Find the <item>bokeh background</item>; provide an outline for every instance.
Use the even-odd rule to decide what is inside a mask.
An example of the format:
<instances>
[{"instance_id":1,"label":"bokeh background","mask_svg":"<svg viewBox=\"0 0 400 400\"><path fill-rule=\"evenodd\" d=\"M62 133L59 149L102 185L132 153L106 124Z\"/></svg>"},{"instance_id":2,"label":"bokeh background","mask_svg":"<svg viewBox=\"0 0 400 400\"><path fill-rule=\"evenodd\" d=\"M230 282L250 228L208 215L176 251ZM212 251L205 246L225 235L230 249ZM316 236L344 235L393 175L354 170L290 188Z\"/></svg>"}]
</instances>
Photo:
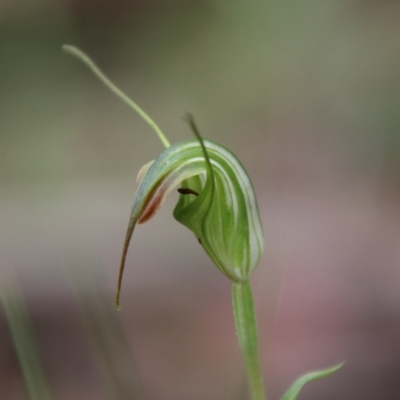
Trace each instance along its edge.
<instances>
[{"instance_id":1,"label":"bokeh background","mask_svg":"<svg viewBox=\"0 0 400 400\"><path fill-rule=\"evenodd\" d=\"M239 400L248 398L231 312L229 281L216 270L191 234L173 220L171 211L178 197L174 193L153 220L137 228L132 241L123 285L121 313L113 305L119 258L134 192L137 171L164 148L149 127L101 84L81 63L60 51L63 43L75 44L91 55L116 84L136 100L159 124L172 143L192 136L181 116L187 111L193 112L203 135L227 146L240 158L253 179L265 232L266 253L254 277L264 369L270 399L277 399L295 378L306 371L348 361L339 373L305 387L299 399L400 399L400 129L400 2L388 0L261 1L255 0L0 0L0 291L11 301L24 304L31 326L28 341L34 340L51 399L148 399ZM4 309L0 307L0 398L7 400L28 399Z\"/></svg>"}]
</instances>

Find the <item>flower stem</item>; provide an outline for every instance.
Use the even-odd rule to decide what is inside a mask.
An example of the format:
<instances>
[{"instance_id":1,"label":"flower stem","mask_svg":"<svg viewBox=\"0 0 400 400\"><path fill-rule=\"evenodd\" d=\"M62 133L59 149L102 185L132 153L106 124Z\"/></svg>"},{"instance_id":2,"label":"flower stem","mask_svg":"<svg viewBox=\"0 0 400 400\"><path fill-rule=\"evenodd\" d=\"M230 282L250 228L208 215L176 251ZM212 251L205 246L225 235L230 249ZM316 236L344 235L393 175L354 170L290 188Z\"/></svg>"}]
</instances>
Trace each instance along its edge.
<instances>
[{"instance_id":1,"label":"flower stem","mask_svg":"<svg viewBox=\"0 0 400 400\"><path fill-rule=\"evenodd\" d=\"M239 342L244 358L247 375L251 394L253 400L266 400L259 352L257 325L253 299L251 287L249 282L233 282L232 293L232 301L236 330Z\"/></svg>"},{"instance_id":2,"label":"flower stem","mask_svg":"<svg viewBox=\"0 0 400 400\"><path fill-rule=\"evenodd\" d=\"M108 88L121 99L136 112L152 127L165 147L167 148L171 145L161 130L158 126L148 115L148 114L131 99L109 80L94 62L93 60L82 51L76 47L71 45L63 45L62 48L65 52L76 57L89 67L92 71L104 84Z\"/></svg>"}]
</instances>

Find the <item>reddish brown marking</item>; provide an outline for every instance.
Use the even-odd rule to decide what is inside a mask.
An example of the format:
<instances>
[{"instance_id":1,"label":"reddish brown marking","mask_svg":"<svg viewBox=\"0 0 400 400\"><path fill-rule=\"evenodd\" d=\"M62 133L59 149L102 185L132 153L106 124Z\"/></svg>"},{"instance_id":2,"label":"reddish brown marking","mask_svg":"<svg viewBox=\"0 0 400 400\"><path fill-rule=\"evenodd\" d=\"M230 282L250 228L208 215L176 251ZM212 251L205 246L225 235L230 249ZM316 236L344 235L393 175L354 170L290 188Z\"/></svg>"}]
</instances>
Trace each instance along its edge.
<instances>
[{"instance_id":1,"label":"reddish brown marking","mask_svg":"<svg viewBox=\"0 0 400 400\"><path fill-rule=\"evenodd\" d=\"M147 222L150 219L154 216L160 207L165 197L165 193L167 190L167 188L162 189L164 190L159 191L157 190L158 188L155 189L155 194L150 196L149 200L148 201L145 205L140 217L138 221L139 224Z\"/></svg>"}]
</instances>

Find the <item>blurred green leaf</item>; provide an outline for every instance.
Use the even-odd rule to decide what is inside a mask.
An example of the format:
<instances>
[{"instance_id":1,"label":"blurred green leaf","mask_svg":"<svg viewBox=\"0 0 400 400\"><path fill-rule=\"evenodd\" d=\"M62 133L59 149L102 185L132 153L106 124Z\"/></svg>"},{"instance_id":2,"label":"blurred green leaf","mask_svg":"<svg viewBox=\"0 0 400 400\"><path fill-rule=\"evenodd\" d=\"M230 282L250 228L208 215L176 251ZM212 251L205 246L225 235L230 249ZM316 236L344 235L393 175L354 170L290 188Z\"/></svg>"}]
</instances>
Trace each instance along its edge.
<instances>
[{"instance_id":1,"label":"blurred green leaf","mask_svg":"<svg viewBox=\"0 0 400 400\"><path fill-rule=\"evenodd\" d=\"M298 395L303 387L303 386L312 381L328 376L332 374L341 368L345 364L343 363L329 368L308 373L304 375L297 379L285 393L281 399L282 400L296 400Z\"/></svg>"},{"instance_id":2,"label":"blurred green leaf","mask_svg":"<svg viewBox=\"0 0 400 400\"><path fill-rule=\"evenodd\" d=\"M17 285L9 283L7 290L0 290L0 300L2 304L12 339L23 375L28 396L30 400L51 400L52 398L45 374L42 364L40 354L31 322L25 306L23 297Z\"/></svg>"}]
</instances>

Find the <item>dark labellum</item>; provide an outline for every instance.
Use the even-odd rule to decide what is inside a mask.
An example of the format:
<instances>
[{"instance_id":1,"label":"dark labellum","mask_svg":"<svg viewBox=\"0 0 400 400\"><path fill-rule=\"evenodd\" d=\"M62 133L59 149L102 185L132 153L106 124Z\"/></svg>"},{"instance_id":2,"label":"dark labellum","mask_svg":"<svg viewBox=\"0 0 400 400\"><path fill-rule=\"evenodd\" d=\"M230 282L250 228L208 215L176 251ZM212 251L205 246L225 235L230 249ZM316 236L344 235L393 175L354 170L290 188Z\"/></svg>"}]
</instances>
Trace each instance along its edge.
<instances>
[{"instance_id":1,"label":"dark labellum","mask_svg":"<svg viewBox=\"0 0 400 400\"><path fill-rule=\"evenodd\" d=\"M185 195L190 194L194 194L192 195L198 196L199 194L199 193L192 189L188 188L178 188L177 191L181 194Z\"/></svg>"}]
</instances>

